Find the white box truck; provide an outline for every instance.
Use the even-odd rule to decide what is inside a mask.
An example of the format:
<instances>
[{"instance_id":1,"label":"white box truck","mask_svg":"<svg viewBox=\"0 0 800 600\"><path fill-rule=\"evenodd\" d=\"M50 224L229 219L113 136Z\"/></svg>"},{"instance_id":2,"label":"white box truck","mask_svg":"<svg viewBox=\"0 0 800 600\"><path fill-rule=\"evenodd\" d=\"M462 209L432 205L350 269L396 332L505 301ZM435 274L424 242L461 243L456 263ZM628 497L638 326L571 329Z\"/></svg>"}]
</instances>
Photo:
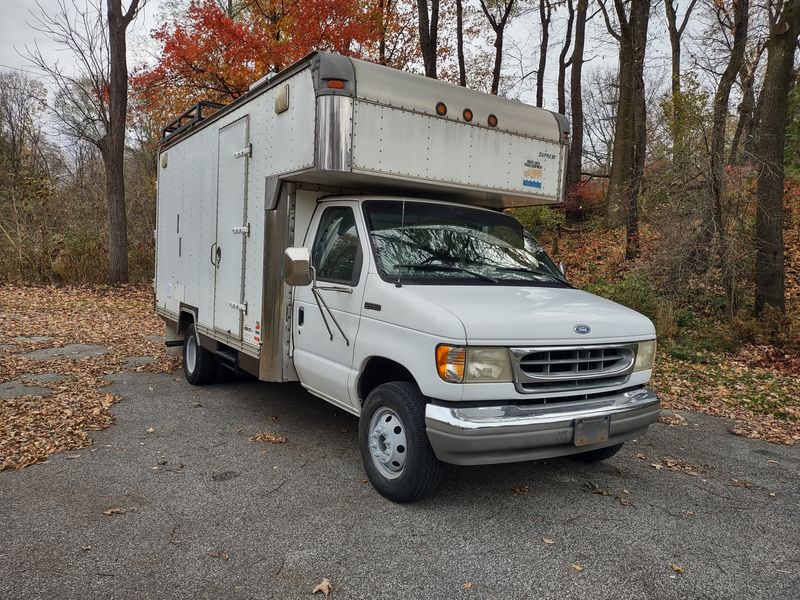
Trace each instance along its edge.
<instances>
[{"instance_id":1,"label":"white box truck","mask_svg":"<svg viewBox=\"0 0 800 600\"><path fill-rule=\"evenodd\" d=\"M606 459L659 418L659 398L648 388L656 347L654 326L645 316L572 287L544 251L503 208L562 201L569 129L563 115L347 57L319 52L253 84L247 94L224 107L202 102L165 127L159 161L157 224L156 310L166 323L167 346L183 354L184 375L192 385L208 384L224 369L244 371L268 382L299 382L311 393L359 417L360 452L369 481L385 497L400 502L423 498L436 490L444 464L473 465L572 455L585 462Z\"/></svg>"}]
</instances>

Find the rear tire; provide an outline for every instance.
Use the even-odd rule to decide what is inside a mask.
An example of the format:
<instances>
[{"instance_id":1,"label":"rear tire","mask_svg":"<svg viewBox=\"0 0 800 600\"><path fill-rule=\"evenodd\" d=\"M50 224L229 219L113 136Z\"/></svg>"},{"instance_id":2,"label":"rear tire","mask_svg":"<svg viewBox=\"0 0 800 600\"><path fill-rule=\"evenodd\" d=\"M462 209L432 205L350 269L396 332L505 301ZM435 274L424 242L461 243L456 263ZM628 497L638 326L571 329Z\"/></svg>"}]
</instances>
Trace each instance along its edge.
<instances>
[{"instance_id":1,"label":"rear tire","mask_svg":"<svg viewBox=\"0 0 800 600\"><path fill-rule=\"evenodd\" d=\"M575 454L570 457L575 460L586 463L593 463L602 461L612 457L619 452L619 450L623 447L623 443L618 444L586 452Z\"/></svg>"},{"instance_id":2,"label":"rear tire","mask_svg":"<svg viewBox=\"0 0 800 600\"><path fill-rule=\"evenodd\" d=\"M183 368L186 380L192 385L201 386L212 382L216 375L218 368L213 354L198 344L194 323L187 328L184 340L183 351Z\"/></svg>"},{"instance_id":3,"label":"rear tire","mask_svg":"<svg viewBox=\"0 0 800 600\"><path fill-rule=\"evenodd\" d=\"M444 465L436 458L427 436L425 422L425 398L413 382L390 382L376 387L368 396L363 406L359 424L359 442L362 461L368 478L375 489L389 500L400 503L415 501L432 495L440 484Z\"/></svg>"}]
</instances>

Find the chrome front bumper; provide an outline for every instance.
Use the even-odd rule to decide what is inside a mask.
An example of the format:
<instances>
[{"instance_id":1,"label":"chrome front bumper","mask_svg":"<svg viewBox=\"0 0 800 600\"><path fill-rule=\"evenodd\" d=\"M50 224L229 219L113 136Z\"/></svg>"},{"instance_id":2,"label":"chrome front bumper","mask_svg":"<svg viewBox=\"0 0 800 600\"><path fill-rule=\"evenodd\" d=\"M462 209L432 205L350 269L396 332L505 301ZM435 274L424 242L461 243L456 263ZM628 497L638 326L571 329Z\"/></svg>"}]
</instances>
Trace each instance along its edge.
<instances>
[{"instance_id":1,"label":"chrome front bumper","mask_svg":"<svg viewBox=\"0 0 800 600\"><path fill-rule=\"evenodd\" d=\"M614 395L568 403L527 406L510 405L458 407L455 402L447 405L427 404L426 409L426 427L430 442L438 458L444 462L462 465L488 464L532 460L579 453L621 443L644 433L649 425L658 420L660 413L660 402L655 393L644 387ZM575 421L604 417L609 419L608 441L589 445L575 445Z\"/></svg>"}]
</instances>

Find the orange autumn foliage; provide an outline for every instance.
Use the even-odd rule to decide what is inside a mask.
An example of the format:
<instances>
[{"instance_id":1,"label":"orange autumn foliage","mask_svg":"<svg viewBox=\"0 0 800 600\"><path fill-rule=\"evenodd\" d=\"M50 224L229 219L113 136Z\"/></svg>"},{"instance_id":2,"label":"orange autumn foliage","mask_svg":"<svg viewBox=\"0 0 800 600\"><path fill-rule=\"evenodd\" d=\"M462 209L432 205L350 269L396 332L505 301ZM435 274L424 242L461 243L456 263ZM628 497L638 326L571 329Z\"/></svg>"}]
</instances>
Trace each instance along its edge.
<instances>
[{"instance_id":1,"label":"orange autumn foliage","mask_svg":"<svg viewBox=\"0 0 800 600\"><path fill-rule=\"evenodd\" d=\"M135 74L132 79L132 90L141 108L154 115L175 115L201 99L227 102L245 93L251 83L270 71L279 71L312 51L323 50L380 61L379 47L394 47L398 38L408 44L408 6L389 0L296 0L284 2L273 0L241 0L234 15L229 15L213 0L193 0L179 22L162 24L152 35L162 45L162 54L156 64ZM399 52L404 60L413 60L413 53ZM391 64L398 68L406 65Z\"/></svg>"}]
</instances>

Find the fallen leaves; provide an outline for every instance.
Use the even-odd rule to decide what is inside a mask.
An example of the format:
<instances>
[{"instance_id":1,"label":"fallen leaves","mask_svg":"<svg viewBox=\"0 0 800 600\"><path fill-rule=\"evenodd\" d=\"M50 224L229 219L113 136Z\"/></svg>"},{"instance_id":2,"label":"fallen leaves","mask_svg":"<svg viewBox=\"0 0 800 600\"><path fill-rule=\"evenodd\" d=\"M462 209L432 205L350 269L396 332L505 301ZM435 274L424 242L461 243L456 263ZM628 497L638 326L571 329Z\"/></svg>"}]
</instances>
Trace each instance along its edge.
<instances>
[{"instance_id":1,"label":"fallen leaves","mask_svg":"<svg viewBox=\"0 0 800 600\"><path fill-rule=\"evenodd\" d=\"M577 572L581 572L585 569L582 566L576 563L573 563L569 566L571 566L571 568Z\"/></svg>"},{"instance_id":2,"label":"fallen leaves","mask_svg":"<svg viewBox=\"0 0 800 600\"><path fill-rule=\"evenodd\" d=\"M210 557L220 559L224 561L228 561L230 556L226 553L222 551L210 551L206 554Z\"/></svg>"},{"instance_id":3,"label":"fallen leaves","mask_svg":"<svg viewBox=\"0 0 800 600\"><path fill-rule=\"evenodd\" d=\"M670 567L675 573L679 574L683 574L686 570L684 568L674 563L670 563Z\"/></svg>"},{"instance_id":4,"label":"fallen leaves","mask_svg":"<svg viewBox=\"0 0 800 600\"><path fill-rule=\"evenodd\" d=\"M611 492L603 488L592 482L586 482L583 487L584 491L603 496L608 496L612 495Z\"/></svg>"},{"instance_id":5,"label":"fallen leaves","mask_svg":"<svg viewBox=\"0 0 800 600\"><path fill-rule=\"evenodd\" d=\"M105 429L115 421L109 409L120 399L101 389L108 384L107 375L127 370L126 362L130 357L146 355L155 357L155 362L141 366L144 372L172 372L179 364L179 359L167 356L164 346L156 337L163 333L163 323L152 311L152 293L149 287L122 286L117 288L59 288L52 286L24 286L7 284L0 286L0 334L4 343L0 351L0 383L19 379L49 388L50 396L24 396L0 401L0 470L21 468L45 461L51 454L78 449L92 444L88 432ZM102 346L108 352L77 359L63 356L48 360L33 360L23 354L46 348L59 348L76 343Z\"/></svg>"},{"instance_id":6,"label":"fallen leaves","mask_svg":"<svg viewBox=\"0 0 800 600\"><path fill-rule=\"evenodd\" d=\"M555 544L555 541L551 539L547 538L543 538L543 544L547 545L551 545Z\"/></svg>"},{"instance_id":7,"label":"fallen leaves","mask_svg":"<svg viewBox=\"0 0 800 600\"><path fill-rule=\"evenodd\" d=\"M516 486L512 486L511 490L514 495L523 495L528 494L529 490L528 486L520 485Z\"/></svg>"},{"instance_id":8,"label":"fallen leaves","mask_svg":"<svg viewBox=\"0 0 800 600\"><path fill-rule=\"evenodd\" d=\"M312 594L322 593L326 597L330 595L331 589L330 581L326 576L323 580L312 589Z\"/></svg>"},{"instance_id":9,"label":"fallen leaves","mask_svg":"<svg viewBox=\"0 0 800 600\"><path fill-rule=\"evenodd\" d=\"M659 419L660 423L672 426L683 426L687 425L686 419L680 415L676 413L671 415L662 413Z\"/></svg>"},{"instance_id":10,"label":"fallen leaves","mask_svg":"<svg viewBox=\"0 0 800 600\"><path fill-rule=\"evenodd\" d=\"M120 507L112 507L102 511L102 515L111 516L118 514L124 514L128 511L124 508Z\"/></svg>"},{"instance_id":11,"label":"fallen leaves","mask_svg":"<svg viewBox=\"0 0 800 600\"><path fill-rule=\"evenodd\" d=\"M698 476L705 475L707 472L706 468L689 463L676 458L666 457L662 461L663 466L672 471L679 472L689 475ZM653 466L657 469L661 468L661 465L654 464Z\"/></svg>"},{"instance_id":12,"label":"fallen leaves","mask_svg":"<svg viewBox=\"0 0 800 600\"><path fill-rule=\"evenodd\" d=\"M250 441L266 443L277 444L281 444L285 443L289 440L286 436L269 432L261 432L251 437Z\"/></svg>"}]
</instances>

